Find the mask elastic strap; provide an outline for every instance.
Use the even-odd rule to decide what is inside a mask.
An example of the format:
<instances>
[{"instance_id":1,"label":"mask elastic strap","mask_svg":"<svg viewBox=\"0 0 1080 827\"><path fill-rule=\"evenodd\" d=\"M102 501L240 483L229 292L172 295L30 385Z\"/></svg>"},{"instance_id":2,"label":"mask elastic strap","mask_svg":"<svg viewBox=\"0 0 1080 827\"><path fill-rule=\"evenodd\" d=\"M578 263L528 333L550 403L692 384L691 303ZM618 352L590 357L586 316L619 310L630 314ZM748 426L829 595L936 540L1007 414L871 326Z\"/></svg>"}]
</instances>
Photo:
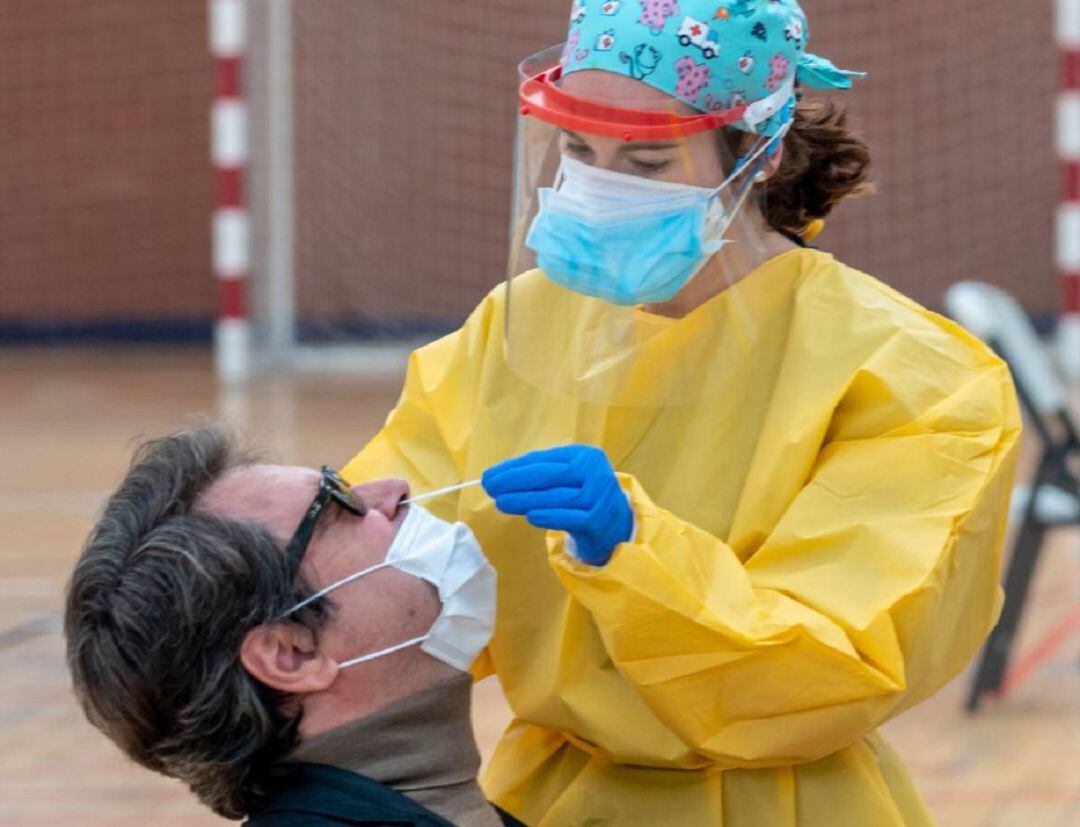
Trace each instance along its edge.
<instances>
[{"instance_id":1,"label":"mask elastic strap","mask_svg":"<svg viewBox=\"0 0 1080 827\"><path fill-rule=\"evenodd\" d=\"M332 591L338 588L373 572L391 565L389 562L384 561L341 579L325 587L294 606L283 614L282 617L286 617L301 609Z\"/></svg>"},{"instance_id":2,"label":"mask elastic strap","mask_svg":"<svg viewBox=\"0 0 1080 827\"><path fill-rule=\"evenodd\" d=\"M745 172L752 172L746 168L760 160L763 154L767 157L772 157L789 130L792 122L788 121L774 136L763 138L745 155L736 161L735 167L732 172L714 191L714 196ZM745 188L745 192L738 198L738 207L744 201L745 195L752 187L752 185Z\"/></svg>"},{"instance_id":3,"label":"mask elastic strap","mask_svg":"<svg viewBox=\"0 0 1080 827\"><path fill-rule=\"evenodd\" d=\"M755 146L745 155L737 160L732 172L717 188L717 192L729 184L737 177L745 171L747 167L759 160L763 154L770 158L774 155L780 143L786 135L791 125L790 120L774 136L761 138Z\"/></svg>"},{"instance_id":4,"label":"mask elastic strap","mask_svg":"<svg viewBox=\"0 0 1080 827\"><path fill-rule=\"evenodd\" d=\"M347 668L409 647L425 641L430 635L425 634L376 652L364 655L345 661L339 663L338 666L341 669Z\"/></svg>"},{"instance_id":5,"label":"mask elastic strap","mask_svg":"<svg viewBox=\"0 0 1080 827\"><path fill-rule=\"evenodd\" d=\"M748 173L752 170L745 170L746 166L757 161L764 152L775 142L782 141L791 125L790 120L777 134L760 143L737 162L736 168L731 174L714 192L714 196L719 194L720 190L744 172ZM749 174L748 181L739 193L729 212L732 216L737 215L753 190L754 181L753 176Z\"/></svg>"},{"instance_id":6,"label":"mask elastic strap","mask_svg":"<svg viewBox=\"0 0 1080 827\"><path fill-rule=\"evenodd\" d=\"M564 164L566 156L562 154L552 185L553 190L558 191L561 187L565 176L564 169Z\"/></svg>"},{"instance_id":7,"label":"mask elastic strap","mask_svg":"<svg viewBox=\"0 0 1080 827\"><path fill-rule=\"evenodd\" d=\"M742 208L746 200L753 189L753 179L742 189L731 211L733 215L737 215Z\"/></svg>"}]
</instances>

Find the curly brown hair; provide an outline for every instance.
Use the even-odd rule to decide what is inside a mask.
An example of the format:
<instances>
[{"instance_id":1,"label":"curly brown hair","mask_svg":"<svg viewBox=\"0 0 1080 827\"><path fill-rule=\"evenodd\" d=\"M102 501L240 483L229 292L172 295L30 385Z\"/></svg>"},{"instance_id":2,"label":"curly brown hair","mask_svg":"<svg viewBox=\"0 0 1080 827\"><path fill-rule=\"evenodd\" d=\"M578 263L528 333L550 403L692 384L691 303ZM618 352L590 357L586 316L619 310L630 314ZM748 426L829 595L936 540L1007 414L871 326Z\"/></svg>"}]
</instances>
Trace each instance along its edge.
<instances>
[{"instance_id":1,"label":"curly brown hair","mask_svg":"<svg viewBox=\"0 0 1080 827\"><path fill-rule=\"evenodd\" d=\"M867 181L871 158L867 143L849 127L846 107L827 99L803 100L800 92L792 126L783 141L784 154L778 170L767 181L757 185L758 203L771 229L791 235L802 235L813 221L825 218L840 201L849 196L872 193L874 188ZM728 133L727 138L731 150L738 156L745 152L751 139L744 133Z\"/></svg>"}]
</instances>

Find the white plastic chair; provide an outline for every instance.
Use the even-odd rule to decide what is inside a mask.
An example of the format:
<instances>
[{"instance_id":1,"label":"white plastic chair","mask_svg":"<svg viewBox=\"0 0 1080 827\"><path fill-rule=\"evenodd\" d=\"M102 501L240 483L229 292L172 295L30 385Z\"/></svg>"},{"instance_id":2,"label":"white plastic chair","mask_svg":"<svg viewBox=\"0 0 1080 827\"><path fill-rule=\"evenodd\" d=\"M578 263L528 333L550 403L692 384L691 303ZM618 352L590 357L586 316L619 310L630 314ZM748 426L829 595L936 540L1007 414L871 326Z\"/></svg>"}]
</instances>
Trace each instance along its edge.
<instances>
[{"instance_id":1,"label":"white plastic chair","mask_svg":"<svg viewBox=\"0 0 1080 827\"><path fill-rule=\"evenodd\" d=\"M992 347L1010 366L1020 401L1029 417L1029 424L1043 444L1043 451L1032 484L1015 488L1010 512L1021 520L1005 582L1005 603L1001 617L984 648L966 706L974 712L984 694L1000 690L1032 577L1048 528L1080 524L1080 477L1068 466L1080 456L1080 438L1068 412L1067 388L1024 310L1005 290L980 282L962 282L950 287L945 296L946 313Z\"/></svg>"}]
</instances>

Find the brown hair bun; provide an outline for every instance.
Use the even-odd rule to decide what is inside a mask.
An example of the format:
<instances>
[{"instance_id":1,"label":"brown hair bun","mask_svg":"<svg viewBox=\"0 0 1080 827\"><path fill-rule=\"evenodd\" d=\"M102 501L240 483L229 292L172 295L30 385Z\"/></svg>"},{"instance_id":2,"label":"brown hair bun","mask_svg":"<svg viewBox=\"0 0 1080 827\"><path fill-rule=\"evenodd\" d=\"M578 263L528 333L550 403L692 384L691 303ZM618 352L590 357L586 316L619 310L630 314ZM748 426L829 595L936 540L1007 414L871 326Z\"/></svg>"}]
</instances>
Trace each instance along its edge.
<instances>
[{"instance_id":1,"label":"brown hair bun","mask_svg":"<svg viewBox=\"0 0 1080 827\"><path fill-rule=\"evenodd\" d=\"M846 196L873 192L873 188L867 181L870 156L868 145L848 127L846 108L830 100L814 100L798 102L792 126L784 139L784 154L777 172L759 187L761 207L767 222L775 230L800 236L814 220L823 218Z\"/></svg>"}]
</instances>

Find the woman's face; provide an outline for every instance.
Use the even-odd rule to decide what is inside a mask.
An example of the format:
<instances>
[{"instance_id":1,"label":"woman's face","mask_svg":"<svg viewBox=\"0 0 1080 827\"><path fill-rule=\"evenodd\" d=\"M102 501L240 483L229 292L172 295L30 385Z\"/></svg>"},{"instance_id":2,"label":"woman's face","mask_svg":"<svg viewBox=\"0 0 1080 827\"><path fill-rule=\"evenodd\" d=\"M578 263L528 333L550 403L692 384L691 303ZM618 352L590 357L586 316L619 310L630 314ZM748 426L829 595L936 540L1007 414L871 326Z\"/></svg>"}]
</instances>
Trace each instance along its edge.
<instances>
[{"instance_id":1,"label":"woman's face","mask_svg":"<svg viewBox=\"0 0 1080 827\"><path fill-rule=\"evenodd\" d=\"M604 137L564 130L560 137L560 149L562 154L587 164L613 171L668 182L711 188L718 186L725 178L720 146L716 133L709 131L675 140L660 140L626 141L618 138ZM562 88L576 96L609 102L627 108L673 110L680 115L698 114L693 108L657 89L634 79L605 71L587 70L573 73L563 79Z\"/></svg>"}]
</instances>

